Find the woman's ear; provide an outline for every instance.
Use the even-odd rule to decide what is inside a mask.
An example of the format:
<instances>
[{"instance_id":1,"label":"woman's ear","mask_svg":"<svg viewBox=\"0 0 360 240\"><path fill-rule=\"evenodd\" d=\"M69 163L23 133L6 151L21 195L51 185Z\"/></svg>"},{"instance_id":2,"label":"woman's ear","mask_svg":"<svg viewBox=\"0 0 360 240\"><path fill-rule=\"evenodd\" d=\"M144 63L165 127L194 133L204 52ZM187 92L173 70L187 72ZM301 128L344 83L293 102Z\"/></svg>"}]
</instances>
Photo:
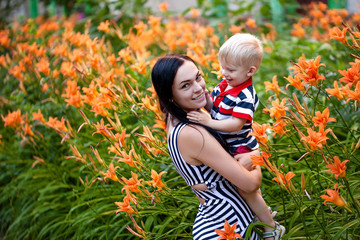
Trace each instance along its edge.
<instances>
[{"instance_id":1,"label":"woman's ear","mask_svg":"<svg viewBox=\"0 0 360 240\"><path fill-rule=\"evenodd\" d=\"M250 66L248 71L247 76L251 77L252 76L256 73L257 69L255 66Z\"/></svg>"}]
</instances>

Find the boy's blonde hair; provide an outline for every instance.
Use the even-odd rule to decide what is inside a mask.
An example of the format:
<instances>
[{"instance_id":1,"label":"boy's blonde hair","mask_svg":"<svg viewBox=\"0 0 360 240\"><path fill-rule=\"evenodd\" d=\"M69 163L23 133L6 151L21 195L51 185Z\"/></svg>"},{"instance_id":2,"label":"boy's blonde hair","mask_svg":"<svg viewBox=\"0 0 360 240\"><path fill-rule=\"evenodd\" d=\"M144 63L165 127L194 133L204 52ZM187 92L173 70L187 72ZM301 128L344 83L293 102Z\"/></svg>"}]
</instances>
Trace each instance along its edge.
<instances>
[{"instance_id":1,"label":"boy's blonde hair","mask_svg":"<svg viewBox=\"0 0 360 240\"><path fill-rule=\"evenodd\" d=\"M219 54L219 61L223 61L228 64L235 66L254 66L258 69L262 60L263 54L263 49L261 41L253 35L246 33L237 33L231 37L220 47Z\"/></svg>"}]
</instances>

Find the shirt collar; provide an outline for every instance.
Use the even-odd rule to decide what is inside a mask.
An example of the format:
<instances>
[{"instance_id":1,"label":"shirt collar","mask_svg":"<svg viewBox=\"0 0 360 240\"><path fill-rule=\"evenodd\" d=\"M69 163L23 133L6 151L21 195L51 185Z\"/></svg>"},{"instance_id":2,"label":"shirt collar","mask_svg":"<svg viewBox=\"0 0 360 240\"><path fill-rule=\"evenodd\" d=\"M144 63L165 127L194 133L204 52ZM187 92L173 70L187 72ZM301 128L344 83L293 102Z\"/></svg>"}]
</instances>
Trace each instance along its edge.
<instances>
[{"instance_id":1,"label":"shirt collar","mask_svg":"<svg viewBox=\"0 0 360 240\"><path fill-rule=\"evenodd\" d=\"M226 91L224 91L228 85L227 81L224 79L219 83L219 87L221 90L221 92L232 95L233 96L238 96L242 90L246 88L251 85L252 85L252 78L251 76L248 80L238 86L237 86Z\"/></svg>"}]
</instances>

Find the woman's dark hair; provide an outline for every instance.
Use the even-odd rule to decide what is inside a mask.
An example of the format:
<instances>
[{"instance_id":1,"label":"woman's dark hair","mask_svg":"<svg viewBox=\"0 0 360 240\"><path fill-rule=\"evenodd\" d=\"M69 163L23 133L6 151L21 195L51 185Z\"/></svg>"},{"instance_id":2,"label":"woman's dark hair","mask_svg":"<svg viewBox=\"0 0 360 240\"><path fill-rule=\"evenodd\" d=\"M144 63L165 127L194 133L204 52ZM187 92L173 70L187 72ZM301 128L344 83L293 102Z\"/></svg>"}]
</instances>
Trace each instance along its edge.
<instances>
[{"instance_id":1,"label":"woman's dark hair","mask_svg":"<svg viewBox=\"0 0 360 240\"><path fill-rule=\"evenodd\" d=\"M189 57L184 55L176 54L168 54L158 59L152 70L151 76L153 85L158 97L160 105L161 111L165 113L166 117L165 122L167 122L168 116L170 114L179 120L180 122L189 123L202 126L213 136L214 136L221 145L228 151L228 147L226 143L219 133L213 129L199 123L191 122L187 119L187 113L182 109L173 103L172 98L173 98L172 91L172 86L176 75L178 70L183 64L186 60L187 61L193 62L195 66L197 64Z\"/></svg>"}]
</instances>

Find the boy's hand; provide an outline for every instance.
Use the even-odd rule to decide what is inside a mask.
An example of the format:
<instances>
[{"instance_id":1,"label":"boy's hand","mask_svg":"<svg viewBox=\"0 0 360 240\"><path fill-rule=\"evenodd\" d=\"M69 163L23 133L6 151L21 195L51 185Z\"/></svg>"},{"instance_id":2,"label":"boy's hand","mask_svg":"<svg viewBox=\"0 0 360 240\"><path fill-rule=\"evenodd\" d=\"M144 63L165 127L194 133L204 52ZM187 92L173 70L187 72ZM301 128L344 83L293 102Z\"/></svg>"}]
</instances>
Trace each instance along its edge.
<instances>
[{"instance_id":1,"label":"boy's hand","mask_svg":"<svg viewBox=\"0 0 360 240\"><path fill-rule=\"evenodd\" d=\"M250 171L253 170L254 166L252 163L251 155L255 155L259 156L260 155L260 151L259 150L255 150L253 151L248 153L238 154L233 157L244 167Z\"/></svg>"},{"instance_id":2,"label":"boy's hand","mask_svg":"<svg viewBox=\"0 0 360 240\"><path fill-rule=\"evenodd\" d=\"M207 101L205 107L205 109L209 112L210 112L213 106L213 101L207 89L206 89L205 93L206 101Z\"/></svg>"},{"instance_id":3,"label":"boy's hand","mask_svg":"<svg viewBox=\"0 0 360 240\"><path fill-rule=\"evenodd\" d=\"M200 109L201 110L196 111L192 111L188 113L187 114L187 118L191 121L199 123L206 125L211 119L210 115L204 111Z\"/></svg>"}]
</instances>

